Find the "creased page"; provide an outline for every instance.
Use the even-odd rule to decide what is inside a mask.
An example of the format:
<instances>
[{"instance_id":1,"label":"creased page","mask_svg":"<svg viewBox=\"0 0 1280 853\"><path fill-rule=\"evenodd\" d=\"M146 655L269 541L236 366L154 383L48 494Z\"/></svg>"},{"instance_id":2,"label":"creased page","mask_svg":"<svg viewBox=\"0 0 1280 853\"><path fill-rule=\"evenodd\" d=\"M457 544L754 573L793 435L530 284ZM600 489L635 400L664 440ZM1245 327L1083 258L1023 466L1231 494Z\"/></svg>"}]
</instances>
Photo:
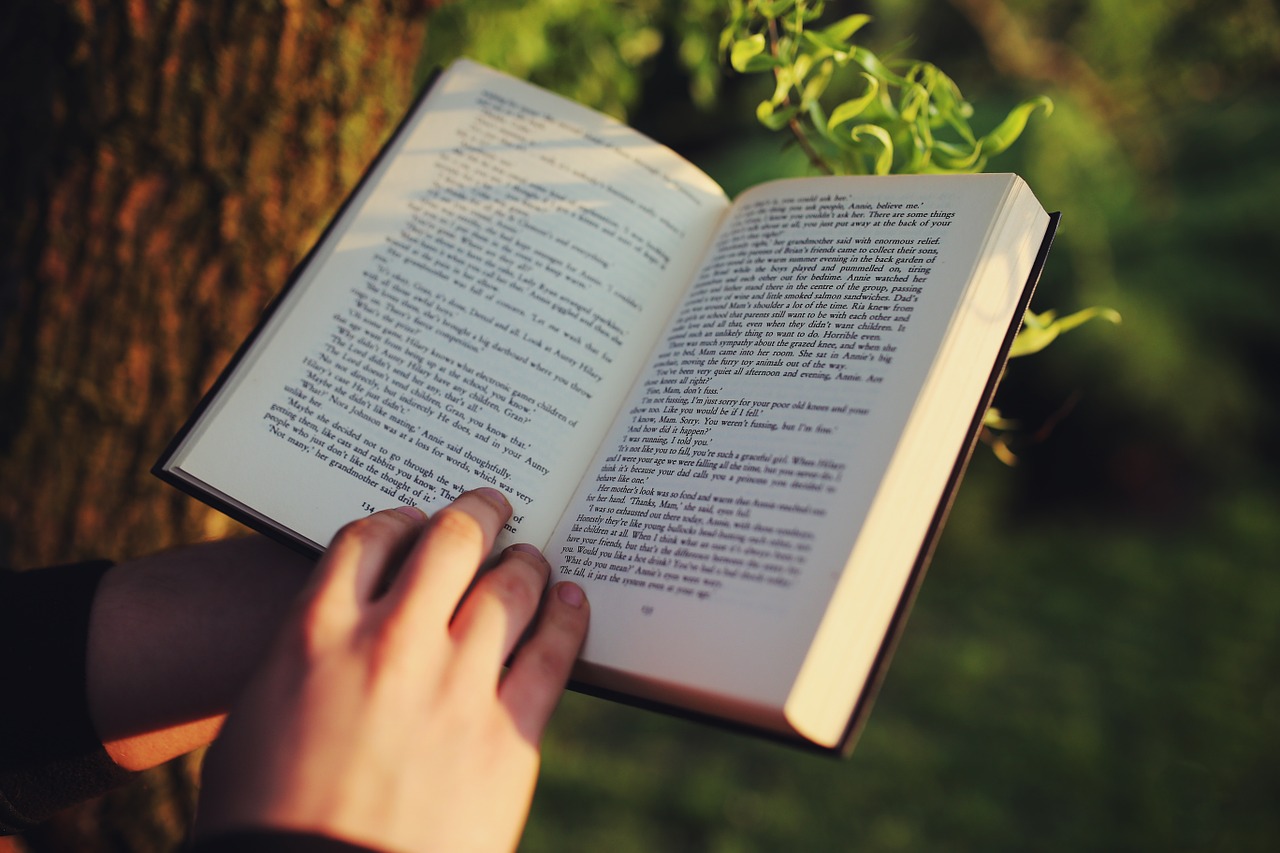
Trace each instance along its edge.
<instances>
[{"instance_id":1,"label":"creased page","mask_svg":"<svg viewBox=\"0 0 1280 853\"><path fill-rule=\"evenodd\" d=\"M399 504L436 505L465 489L489 483L509 494L517 511L508 530L540 545L546 538L684 286L727 201L711 180L668 150L609 118L464 60L444 74L286 297L177 461L184 473L257 513L322 546L339 525L369 511Z\"/></svg>"}]
</instances>

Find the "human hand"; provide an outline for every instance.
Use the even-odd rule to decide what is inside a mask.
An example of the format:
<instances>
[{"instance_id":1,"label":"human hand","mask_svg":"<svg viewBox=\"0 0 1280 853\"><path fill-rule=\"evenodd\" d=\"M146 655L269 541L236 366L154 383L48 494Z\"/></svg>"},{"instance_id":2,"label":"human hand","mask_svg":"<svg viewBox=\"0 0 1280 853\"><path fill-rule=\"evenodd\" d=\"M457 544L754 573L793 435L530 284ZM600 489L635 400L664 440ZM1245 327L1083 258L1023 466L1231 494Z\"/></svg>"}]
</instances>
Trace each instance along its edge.
<instances>
[{"instance_id":1,"label":"human hand","mask_svg":"<svg viewBox=\"0 0 1280 853\"><path fill-rule=\"evenodd\" d=\"M550 567L529 545L508 547L493 569L475 576L512 508L496 491L484 489L466 493L430 518L414 509L381 511L344 527L335 537L273 649L233 710L206 760L196 834L206 836L236 829L280 829L318 833L386 850L509 850L515 847L529 810L539 762L539 741L585 635L589 611L580 588L562 583L543 595ZM542 599L536 626L502 675L502 668L536 612Z\"/></svg>"}]
</instances>

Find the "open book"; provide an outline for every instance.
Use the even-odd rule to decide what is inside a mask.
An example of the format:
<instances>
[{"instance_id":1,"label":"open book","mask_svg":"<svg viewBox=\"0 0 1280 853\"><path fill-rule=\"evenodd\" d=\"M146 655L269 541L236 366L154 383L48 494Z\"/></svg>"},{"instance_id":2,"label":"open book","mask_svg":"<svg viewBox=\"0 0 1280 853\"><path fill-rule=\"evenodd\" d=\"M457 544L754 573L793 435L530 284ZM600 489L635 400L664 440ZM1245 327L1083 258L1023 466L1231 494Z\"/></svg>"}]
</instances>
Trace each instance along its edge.
<instances>
[{"instance_id":1,"label":"open book","mask_svg":"<svg viewBox=\"0 0 1280 853\"><path fill-rule=\"evenodd\" d=\"M268 534L317 554L341 525L363 513L403 504L437 507L465 489L488 483L507 494L516 510L499 544L525 540L543 548L558 573L586 587L593 624L574 679L579 688L705 717L830 751L846 749L867 708L972 445L1056 223L1017 176L1005 175L805 178L764 184L731 201L710 179L676 154L608 117L471 62L460 61L436 77L226 371L156 466L159 476Z\"/></svg>"}]
</instances>

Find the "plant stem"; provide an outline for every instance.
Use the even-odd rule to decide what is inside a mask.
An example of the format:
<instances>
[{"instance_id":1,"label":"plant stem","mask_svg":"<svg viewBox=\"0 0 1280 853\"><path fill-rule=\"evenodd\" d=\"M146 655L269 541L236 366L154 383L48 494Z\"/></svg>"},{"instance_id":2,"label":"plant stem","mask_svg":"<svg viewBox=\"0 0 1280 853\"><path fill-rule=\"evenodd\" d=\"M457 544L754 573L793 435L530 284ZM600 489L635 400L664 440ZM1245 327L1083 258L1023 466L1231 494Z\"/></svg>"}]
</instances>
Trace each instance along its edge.
<instances>
[{"instance_id":1,"label":"plant stem","mask_svg":"<svg viewBox=\"0 0 1280 853\"><path fill-rule=\"evenodd\" d=\"M821 172L827 175L835 175L835 170L809 141L799 118L794 116L788 122L788 127L812 165ZM779 40L776 19L770 18L768 22L768 35L771 54L775 57L779 57ZM792 105L789 92L784 98L782 104L784 108ZM774 75L776 80L780 72L775 68Z\"/></svg>"}]
</instances>

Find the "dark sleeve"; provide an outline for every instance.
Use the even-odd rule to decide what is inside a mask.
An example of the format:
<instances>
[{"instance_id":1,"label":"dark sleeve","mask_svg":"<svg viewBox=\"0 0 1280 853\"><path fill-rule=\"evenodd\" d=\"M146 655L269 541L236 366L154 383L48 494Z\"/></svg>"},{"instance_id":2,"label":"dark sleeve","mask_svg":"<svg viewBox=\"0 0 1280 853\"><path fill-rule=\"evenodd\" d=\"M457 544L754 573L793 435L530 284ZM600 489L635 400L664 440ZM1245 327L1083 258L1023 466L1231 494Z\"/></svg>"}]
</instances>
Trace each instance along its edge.
<instances>
[{"instance_id":1,"label":"dark sleeve","mask_svg":"<svg viewBox=\"0 0 1280 853\"><path fill-rule=\"evenodd\" d=\"M224 833L200 840L190 849L189 853L380 853L375 849L321 835L308 833L266 830L249 830Z\"/></svg>"},{"instance_id":2,"label":"dark sleeve","mask_svg":"<svg viewBox=\"0 0 1280 853\"><path fill-rule=\"evenodd\" d=\"M99 581L111 564L100 561L24 572L0 571L0 683L4 687L0 702L0 834L23 832L67 805L99 795L134 775L116 765L105 751L90 721L85 684L89 613Z\"/></svg>"}]
</instances>

